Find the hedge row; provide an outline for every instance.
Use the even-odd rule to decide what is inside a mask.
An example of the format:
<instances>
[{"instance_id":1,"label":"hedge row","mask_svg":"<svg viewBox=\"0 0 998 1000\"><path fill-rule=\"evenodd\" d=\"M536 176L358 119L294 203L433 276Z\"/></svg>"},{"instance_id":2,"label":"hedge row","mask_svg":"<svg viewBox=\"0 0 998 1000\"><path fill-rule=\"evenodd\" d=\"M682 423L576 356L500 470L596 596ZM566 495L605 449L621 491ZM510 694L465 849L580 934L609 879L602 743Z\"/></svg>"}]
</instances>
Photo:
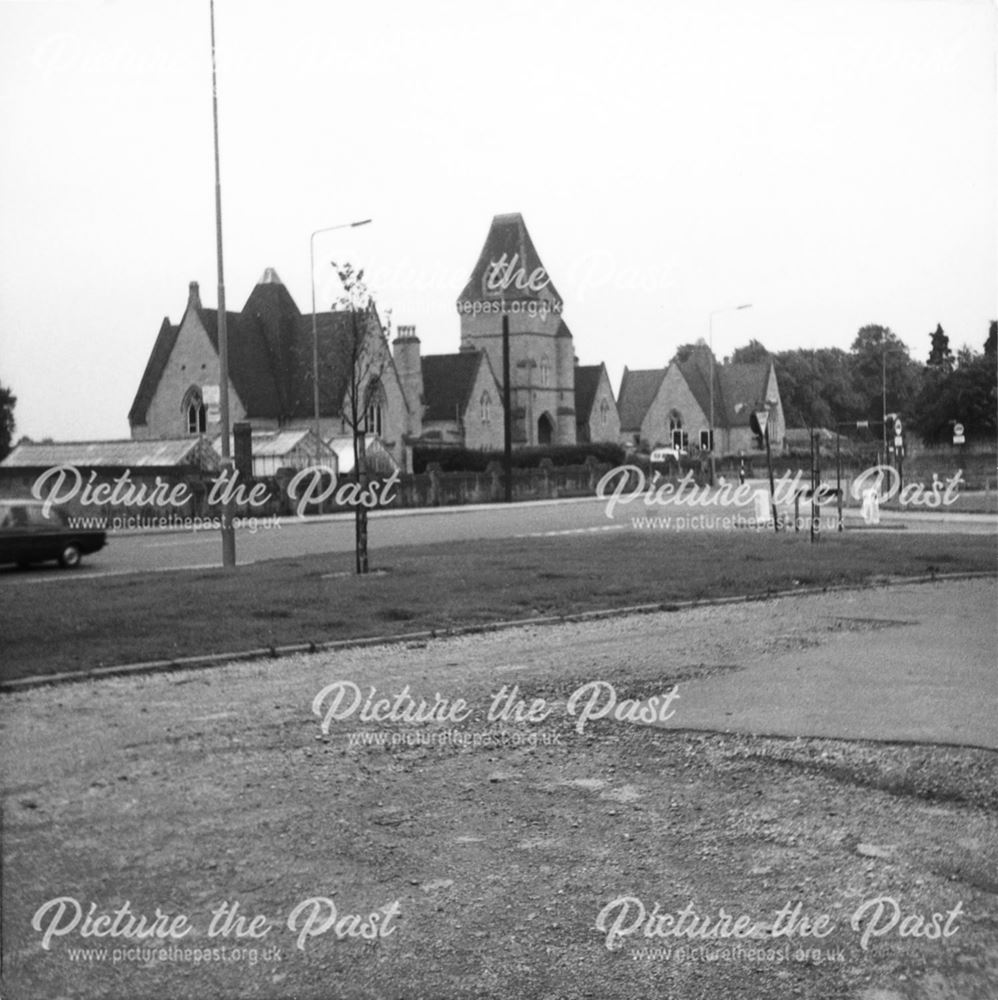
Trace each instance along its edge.
<instances>
[{"instance_id":1,"label":"hedge row","mask_svg":"<svg viewBox=\"0 0 998 1000\"><path fill-rule=\"evenodd\" d=\"M582 465L590 455L600 464L619 465L625 462L625 450L619 445L611 443L593 443L588 444L557 446L543 446L514 449L512 457L514 468L525 469L538 467L543 459L550 459L554 466ZM429 463L437 463L443 472L483 472L491 462L502 464L504 459L503 451L487 451L448 447L416 446L413 450L413 467L415 474L424 473Z\"/></svg>"}]
</instances>

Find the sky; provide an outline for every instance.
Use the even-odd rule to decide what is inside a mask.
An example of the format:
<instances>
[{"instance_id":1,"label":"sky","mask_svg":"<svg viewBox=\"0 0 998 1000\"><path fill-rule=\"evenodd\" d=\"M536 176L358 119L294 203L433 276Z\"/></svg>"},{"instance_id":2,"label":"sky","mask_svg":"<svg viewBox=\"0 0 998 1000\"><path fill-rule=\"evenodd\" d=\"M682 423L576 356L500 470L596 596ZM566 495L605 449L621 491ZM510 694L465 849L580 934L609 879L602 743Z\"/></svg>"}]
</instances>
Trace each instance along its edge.
<instances>
[{"instance_id":1,"label":"sky","mask_svg":"<svg viewBox=\"0 0 998 1000\"><path fill-rule=\"evenodd\" d=\"M679 345L711 335L719 358L755 338L771 349L850 346L860 326L886 324L924 361L931 331L941 322L953 346L981 348L998 307L998 100L995 9L990 0L575 0L367 0L362 5L296 0L217 0L215 7L226 303L238 311L267 266L275 268L303 312L310 310L309 238L314 230L370 217L371 225L317 236L315 282L320 310L339 294L330 262L347 260L364 269L383 317L417 328L424 354L454 352L460 344L456 303L496 214L520 212L557 290L582 364L606 362L616 389L623 369L663 367ZM217 305L209 1L205 0L0 0L0 383L17 395L15 437L77 441L129 437L127 414L162 319L180 320L193 279L206 306Z\"/></svg>"}]
</instances>

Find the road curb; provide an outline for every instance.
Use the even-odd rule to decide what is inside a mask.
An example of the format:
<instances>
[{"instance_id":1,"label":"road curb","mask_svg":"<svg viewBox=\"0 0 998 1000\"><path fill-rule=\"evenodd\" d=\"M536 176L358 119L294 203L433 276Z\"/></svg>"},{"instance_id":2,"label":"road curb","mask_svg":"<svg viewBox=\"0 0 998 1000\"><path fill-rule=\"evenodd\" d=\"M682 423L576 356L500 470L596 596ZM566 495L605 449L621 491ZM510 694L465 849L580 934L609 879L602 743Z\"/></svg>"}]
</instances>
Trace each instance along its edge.
<instances>
[{"instance_id":1,"label":"road curb","mask_svg":"<svg viewBox=\"0 0 998 1000\"><path fill-rule=\"evenodd\" d=\"M265 647L242 651L217 653L95 668L91 670L70 672L0 681L0 694L31 690L41 687L118 677L202 669L229 664L275 659L291 655L305 655L372 646L426 642L436 639L489 633L514 628L575 623L633 615L672 612L846 591L859 591L891 586L998 578L998 572L976 571L961 573L874 577L864 583L837 584L695 600L656 602L632 606L486 623L452 628L320 642L308 642Z\"/></svg>"},{"instance_id":2,"label":"road curb","mask_svg":"<svg viewBox=\"0 0 998 1000\"><path fill-rule=\"evenodd\" d=\"M467 504L456 504L427 507L393 507L375 508L368 511L369 520L409 516L434 516L494 510L508 510L588 502L606 502L592 493L581 496L525 500L508 503L501 501ZM290 524L306 526L352 521L355 517L354 509L332 513L299 517L295 515L279 515L276 520L279 528ZM187 527L166 526L129 529L107 529L109 534L115 537L125 538L189 533L191 529Z\"/></svg>"}]
</instances>

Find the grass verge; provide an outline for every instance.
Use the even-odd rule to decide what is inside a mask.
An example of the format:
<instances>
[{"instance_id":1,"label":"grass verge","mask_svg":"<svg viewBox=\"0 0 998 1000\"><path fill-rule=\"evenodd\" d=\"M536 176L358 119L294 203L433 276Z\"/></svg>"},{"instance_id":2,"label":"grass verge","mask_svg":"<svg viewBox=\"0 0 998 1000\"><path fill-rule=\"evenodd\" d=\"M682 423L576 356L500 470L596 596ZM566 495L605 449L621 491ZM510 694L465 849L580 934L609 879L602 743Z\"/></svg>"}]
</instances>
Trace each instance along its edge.
<instances>
[{"instance_id":1,"label":"grass verge","mask_svg":"<svg viewBox=\"0 0 998 1000\"><path fill-rule=\"evenodd\" d=\"M2 591L3 614L0 635L3 680L139 662L301 643L359 638L653 603L772 592L800 587L863 584L882 576L996 570L995 539L979 536L848 533L810 545L805 536L758 534L639 534L489 541L380 550L368 577L352 576L352 554L328 554L251 564L231 572L215 570L54 581L38 585L9 581Z\"/></svg>"}]
</instances>

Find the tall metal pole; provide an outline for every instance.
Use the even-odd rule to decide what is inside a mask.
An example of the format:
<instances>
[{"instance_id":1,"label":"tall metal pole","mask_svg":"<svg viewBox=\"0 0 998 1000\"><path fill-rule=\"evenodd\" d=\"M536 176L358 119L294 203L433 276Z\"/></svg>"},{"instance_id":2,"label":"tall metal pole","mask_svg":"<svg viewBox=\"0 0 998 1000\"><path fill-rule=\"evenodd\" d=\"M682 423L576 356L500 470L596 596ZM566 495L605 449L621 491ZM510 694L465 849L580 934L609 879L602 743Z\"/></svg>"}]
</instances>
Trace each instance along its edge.
<instances>
[{"instance_id":1,"label":"tall metal pole","mask_svg":"<svg viewBox=\"0 0 998 1000\"><path fill-rule=\"evenodd\" d=\"M310 273L312 328L312 358L314 434L316 438L316 452L317 464L320 455L322 444L320 418L319 363L314 259L315 255L315 237L323 233L346 228L354 228L371 223L371 218L358 221L345 223L323 228L313 231L310 236Z\"/></svg>"},{"instance_id":2,"label":"tall metal pole","mask_svg":"<svg viewBox=\"0 0 998 1000\"><path fill-rule=\"evenodd\" d=\"M217 82L215 48L214 0L210 0L212 81L215 181L217 268L218 286L218 337L220 368L219 402L220 406L222 475L234 476L231 458L229 401L229 377L227 325L224 284L218 117ZM231 514L231 503L227 491L223 498L221 515L222 567L234 567L236 562L235 538Z\"/></svg>"},{"instance_id":3,"label":"tall metal pole","mask_svg":"<svg viewBox=\"0 0 998 1000\"><path fill-rule=\"evenodd\" d=\"M764 437L766 450L768 475L770 487L771 508L774 524L774 531L779 534L780 526L775 500L775 486L771 452L769 424L770 426L770 412L767 407L767 420Z\"/></svg>"},{"instance_id":4,"label":"tall metal pole","mask_svg":"<svg viewBox=\"0 0 998 1000\"><path fill-rule=\"evenodd\" d=\"M318 465L321 451L320 410L319 383L319 360L314 268L314 240L317 233L312 233L310 239L310 271L313 355L312 360L314 432L316 440L316 463Z\"/></svg>"},{"instance_id":5,"label":"tall metal pole","mask_svg":"<svg viewBox=\"0 0 998 1000\"><path fill-rule=\"evenodd\" d=\"M714 383L715 379L712 328L714 312L710 312L709 321L709 433L708 444L710 451L710 486L714 487L716 476L714 437L715 405L714 396Z\"/></svg>"},{"instance_id":6,"label":"tall metal pole","mask_svg":"<svg viewBox=\"0 0 998 1000\"><path fill-rule=\"evenodd\" d=\"M837 531L841 533L843 530L843 512L841 456L840 442L841 438L840 429L840 424L836 423L836 482L837 504Z\"/></svg>"},{"instance_id":7,"label":"tall metal pole","mask_svg":"<svg viewBox=\"0 0 998 1000\"><path fill-rule=\"evenodd\" d=\"M715 407L714 396L715 366L714 359L712 329L713 325L713 317L721 312L745 310L752 307L751 303L728 307L712 311L709 315L709 416L710 480L710 486L714 485L716 477L715 448Z\"/></svg>"},{"instance_id":8,"label":"tall metal pole","mask_svg":"<svg viewBox=\"0 0 998 1000\"><path fill-rule=\"evenodd\" d=\"M510 377L510 346L509 323L508 315L504 313L502 317L503 394L504 416L504 462L505 502L511 503L513 498L512 469L512 411Z\"/></svg>"},{"instance_id":9,"label":"tall metal pole","mask_svg":"<svg viewBox=\"0 0 998 1000\"><path fill-rule=\"evenodd\" d=\"M882 398L883 420L882 426L883 448L883 457L885 465L887 462L888 451L887 442L887 427L886 374L886 351L887 351L885 338L883 332L881 333L882 349Z\"/></svg>"}]
</instances>

